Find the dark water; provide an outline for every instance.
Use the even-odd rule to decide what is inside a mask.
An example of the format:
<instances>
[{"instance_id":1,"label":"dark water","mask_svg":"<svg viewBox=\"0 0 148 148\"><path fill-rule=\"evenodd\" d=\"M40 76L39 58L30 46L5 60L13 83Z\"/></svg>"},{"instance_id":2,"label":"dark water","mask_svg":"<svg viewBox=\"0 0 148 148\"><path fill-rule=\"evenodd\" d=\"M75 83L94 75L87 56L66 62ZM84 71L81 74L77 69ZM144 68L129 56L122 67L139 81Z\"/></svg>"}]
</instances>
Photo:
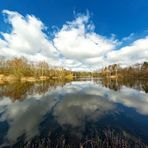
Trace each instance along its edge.
<instances>
[{"instance_id":1,"label":"dark water","mask_svg":"<svg viewBox=\"0 0 148 148\"><path fill-rule=\"evenodd\" d=\"M39 140L41 144L46 143L50 143L50 147L58 147L57 144L62 145L69 145L72 147L78 147L79 144L93 138L101 136L104 131L115 131L120 133L126 137L133 140L141 139L142 143L148 144L148 81L144 80L126 80L122 81L116 80L85 80L81 79L73 82L60 82L56 81L37 83L21 83L1 84L0 87L0 147L10 146L21 147L30 143L38 143Z\"/></svg>"}]
</instances>

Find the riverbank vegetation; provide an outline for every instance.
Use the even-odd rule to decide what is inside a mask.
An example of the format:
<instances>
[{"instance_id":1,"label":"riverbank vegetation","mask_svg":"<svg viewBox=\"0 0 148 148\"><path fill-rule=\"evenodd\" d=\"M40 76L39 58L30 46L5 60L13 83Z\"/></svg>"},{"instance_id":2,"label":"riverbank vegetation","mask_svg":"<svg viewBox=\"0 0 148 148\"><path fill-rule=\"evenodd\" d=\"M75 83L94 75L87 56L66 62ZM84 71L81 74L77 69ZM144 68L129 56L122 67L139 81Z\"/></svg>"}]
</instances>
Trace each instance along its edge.
<instances>
[{"instance_id":1,"label":"riverbank vegetation","mask_svg":"<svg viewBox=\"0 0 148 148\"><path fill-rule=\"evenodd\" d=\"M83 78L98 77L98 71L93 72L79 71L75 71L67 70L61 67L51 66L46 62L44 61L40 61L35 63L33 62L28 61L27 59L23 57L19 58L15 57L11 59L5 59L4 57L0 57L0 83L5 82L15 81L17 80L33 82L44 80L53 80L57 79L62 81L65 80L73 80L77 78Z\"/></svg>"},{"instance_id":2,"label":"riverbank vegetation","mask_svg":"<svg viewBox=\"0 0 148 148\"><path fill-rule=\"evenodd\" d=\"M145 62L141 64L136 64L131 66L123 67L119 66L121 65L116 64L110 65L106 67L101 70L100 69L99 76L101 77L108 78L117 79L115 78L120 78L124 79L129 78L145 79L148 78L147 75L148 77L148 62Z\"/></svg>"},{"instance_id":3,"label":"riverbank vegetation","mask_svg":"<svg viewBox=\"0 0 148 148\"><path fill-rule=\"evenodd\" d=\"M110 65L100 70L92 71L75 71L67 70L61 67L56 67L50 66L47 62L43 61L36 62L36 63L28 61L26 58L22 57L19 58L15 57L11 59L5 59L4 57L0 57L0 82L1 84L3 80L7 82L16 80L27 81L32 81L30 82L52 79L67 80L65 79L72 80L73 80L77 78L88 78L92 77L96 78L100 77L101 78L109 78L113 79L120 78L131 78L129 77L143 79L147 78L148 72L148 62L145 62L141 64L136 64L132 66L126 67L124 67L124 68L117 64Z\"/></svg>"},{"instance_id":4,"label":"riverbank vegetation","mask_svg":"<svg viewBox=\"0 0 148 148\"><path fill-rule=\"evenodd\" d=\"M43 61L41 61L34 63L29 61L25 58L23 57L19 58L15 57L11 59L8 60L3 57L0 57L0 80L9 81L17 80L26 81L37 81L51 79L67 80L72 80L76 78L79 78L84 77L82 78L94 77L98 76L98 71L96 72L76 71L67 70L61 67L50 66L47 62Z\"/></svg>"},{"instance_id":5,"label":"riverbank vegetation","mask_svg":"<svg viewBox=\"0 0 148 148\"><path fill-rule=\"evenodd\" d=\"M1 57L0 60L0 80L9 81L13 80L30 81L35 81L51 79L73 79L74 76L72 72L63 68L59 67L54 67L47 65L49 64L44 61L41 61L36 63L30 62L25 58L24 57L18 58L16 58L16 57L10 60L6 60L5 58Z\"/></svg>"},{"instance_id":6,"label":"riverbank vegetation","mask_svg":"<svg viewBox=\"0 0 148 148\"><path fill-rule=\"evenodd\" d=\"M87 136L82 136L82 139L77 138L76 142L75 139L68 139L66 135L60 135L59 132L58 133L59 135L55 135L55 133L50 133L49 131L49 135L45 137L46 136L37 136L34 138L27 141L21 142L23 141L19 141L12 147L24 147L28 148L33 147L37 148L44 147L49 148L53 147L58 148L75 148L73 147L82 148L146 148L148 147L147 144L146 144L139 139L136 138L123 131L118 131L114 129L109 129L105 128L107 129L97 131L97 129L91 137ZM54 139L51 137L54 136ZM73 138L75 137L73 134Z\"/></svg>"}]
</instances>

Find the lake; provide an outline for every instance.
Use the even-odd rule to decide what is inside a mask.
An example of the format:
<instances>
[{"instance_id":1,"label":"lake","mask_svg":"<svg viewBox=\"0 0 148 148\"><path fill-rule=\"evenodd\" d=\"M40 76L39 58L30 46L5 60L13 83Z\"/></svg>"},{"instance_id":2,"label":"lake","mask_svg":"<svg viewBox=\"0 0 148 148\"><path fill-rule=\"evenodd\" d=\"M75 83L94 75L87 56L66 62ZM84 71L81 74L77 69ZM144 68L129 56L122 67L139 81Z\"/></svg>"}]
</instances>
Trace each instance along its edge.
<instances>
[{"instance_id":1,"label":"lake","mask_svg":"<svg viewBox=\"0 0 148 148\"><path fill-rule=\"evenodd\" d=\"M55 148L70 147L97 147L100 141L100 148L102 143L107 143L109 137L114 142L124 143L128 147L129 142L134 148L134 142L139 142L144 145L148 144L148 81L144 80L137 80L133 79L121 81L120 80L98 79L80 79L70 82L53 81L36 83L24 83L16 82L4 84L0 84L0 147L39 147L46 146Z\"/></svg>"}]
</instances>

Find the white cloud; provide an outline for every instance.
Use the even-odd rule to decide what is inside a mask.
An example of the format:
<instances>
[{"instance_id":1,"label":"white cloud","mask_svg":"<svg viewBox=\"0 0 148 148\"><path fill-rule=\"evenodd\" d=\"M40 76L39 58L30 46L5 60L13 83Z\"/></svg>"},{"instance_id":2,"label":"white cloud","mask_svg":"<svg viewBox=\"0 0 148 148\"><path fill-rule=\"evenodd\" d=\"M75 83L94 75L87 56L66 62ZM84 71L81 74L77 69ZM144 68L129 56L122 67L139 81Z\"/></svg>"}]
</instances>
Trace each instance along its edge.
<instances>
[{"instance_id":1,"label":"white cloud","mask_svg":"<svg viewBox=\"0 0 148 148\"><path fill-rule=\"evenodd\" d=\"M114 63L116 62L128 65L129 64L134 64L136 62L141 62L148 61L148 36L144 37L146 38L140 39L139 39L135 41L130 45L122 48L118 50L112 51L107 54L108 60L109 61Z\"/></svg>"},{"instance_id":2,"label":"white cloud","mask_svg":"<svg viewBox=\"0 0 148 148\"><path fill-rule=\"evenodd\" d=\"M31 60L42 60L51 61L56 59L56 51L51 42L47 39L48 37L47 36L43 31L45 28L44 24L38 19L34 16L28 15L25 17L16 12L8 11L9 10L5 10L2 12L8 16L8 23L11 24L12 28L12 31L9 33L1 33L5 39L0 41L0 45L2 46L0 50L1 50L0 55L8 57L19 56L24 56Z\"/></svg>"},{"instance_id":3,"label":"white cloud","mask_svg":"<svg viewBox=\"0 0 148 148\"><path fill-rule=\"evenodd\" d=\"M128 65L138 62L148 61L148 36L137 40L130 44L118 49L118 45L123 45L127 40L130 41L130 38L133 38L133 32L129 37L123 38L120 42L114 34L109 38L98 34L94 32L95 26L90 20L89 12L85 15L78 15L73 21L65 23L62 28L57 31L54 35L53 39L49 39L49 37L46 33L46 26L39 19L32 15L23 16L16 12L5 10L3 12L6 16L5 21L12 26L11 32L7 33L0 33L4 37L0 39L0 56L4 56L10 58L16 56L23 56L27 58L32 61L44 60L53 65L60 66L70 69L77 70L87 70L91 68L91 70L96 69L103 66L115 63L120 63Z\"/></svg>"},{"instance_id":4,"label":"white cloud","mask_svg":"<svg viewBox=\"0 0 148 148\"><path fill-rule=\"evenodd\" d=\"M54 42L55 47L66 57L82 61L85 59L94 57L98 57L115 48L116 43L117 42L110 39L110 40L102 36L97 34L91 29L90 30L92 24L89 24L89 17L85 16L79 16L77 19L72 22L69 22L63 26L61 30L55 35Z\"/></svg>"}]
</instances>

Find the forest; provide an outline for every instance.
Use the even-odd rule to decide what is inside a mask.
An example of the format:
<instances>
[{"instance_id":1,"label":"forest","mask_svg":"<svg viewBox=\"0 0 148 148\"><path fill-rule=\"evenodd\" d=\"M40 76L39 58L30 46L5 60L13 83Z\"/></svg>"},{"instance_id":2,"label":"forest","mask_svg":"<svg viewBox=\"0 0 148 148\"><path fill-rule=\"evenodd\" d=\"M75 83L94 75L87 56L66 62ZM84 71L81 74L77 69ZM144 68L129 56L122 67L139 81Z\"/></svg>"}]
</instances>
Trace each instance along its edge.
<instances>
[{"instance_id":1,"label":"forest","mask_svg":"<svg viewBox=\"0 0 148 148\"><path fill-rule=\"evenodd\" d=\"M104 67L104 68L100 70L99 75L100 77L111 78L132 78L143 79L147 79L148 77L147 78L148 74L148 62L142 62L144 63L133 64L135 65L124 67L124 68L122 67L118 64L108 65L110 66Z\"/></svg>"},{"instance_id":2,"label":"forest","mask_svg":"<svg viewBox=\"0 0 148 148\"><path fill-rule=\"evenodd\" d=\"M70 71L60 67L55 67L51 66L50 67L48 63L44 61L40 61L35 63L29 61L25 58L24 57L18 58L16 57L12 59L8 60L3 57L1 57L0 60L0 79L11 80L17 79L18 80L27 80L25 79L32 81L39 80L43 80L51 78L54 79L72 79L73 77L73 73Z\"/></svg>"},{"instance_id":3,"label":"forest","mask_svg":"<svg viewBox=\"0 0 148 148\"><path fill-rule=\"evenodd\" d=\"M114 79L119 78L117 79L130 78L130 77L135 78L146 79L148 75L148 62L145 62L141 64L137 64L130 66L124 67L124 68L119 65L120 64L115 64L107 66L102 69L93 71L73 71L65 69L62 67L57 67L49 65L48 63L44 61L40 61L35 63L28 61L26 58L22 57L19 58L15 57L11 59L7 59L3 57L0 57L0 80L10 81L13 80L32 81L40 80L55 79L61 79L61 80L65 79L72 80L78 78L93 78L91 77L100 78L107 78Z\"/></svg>"}]
</instances>

